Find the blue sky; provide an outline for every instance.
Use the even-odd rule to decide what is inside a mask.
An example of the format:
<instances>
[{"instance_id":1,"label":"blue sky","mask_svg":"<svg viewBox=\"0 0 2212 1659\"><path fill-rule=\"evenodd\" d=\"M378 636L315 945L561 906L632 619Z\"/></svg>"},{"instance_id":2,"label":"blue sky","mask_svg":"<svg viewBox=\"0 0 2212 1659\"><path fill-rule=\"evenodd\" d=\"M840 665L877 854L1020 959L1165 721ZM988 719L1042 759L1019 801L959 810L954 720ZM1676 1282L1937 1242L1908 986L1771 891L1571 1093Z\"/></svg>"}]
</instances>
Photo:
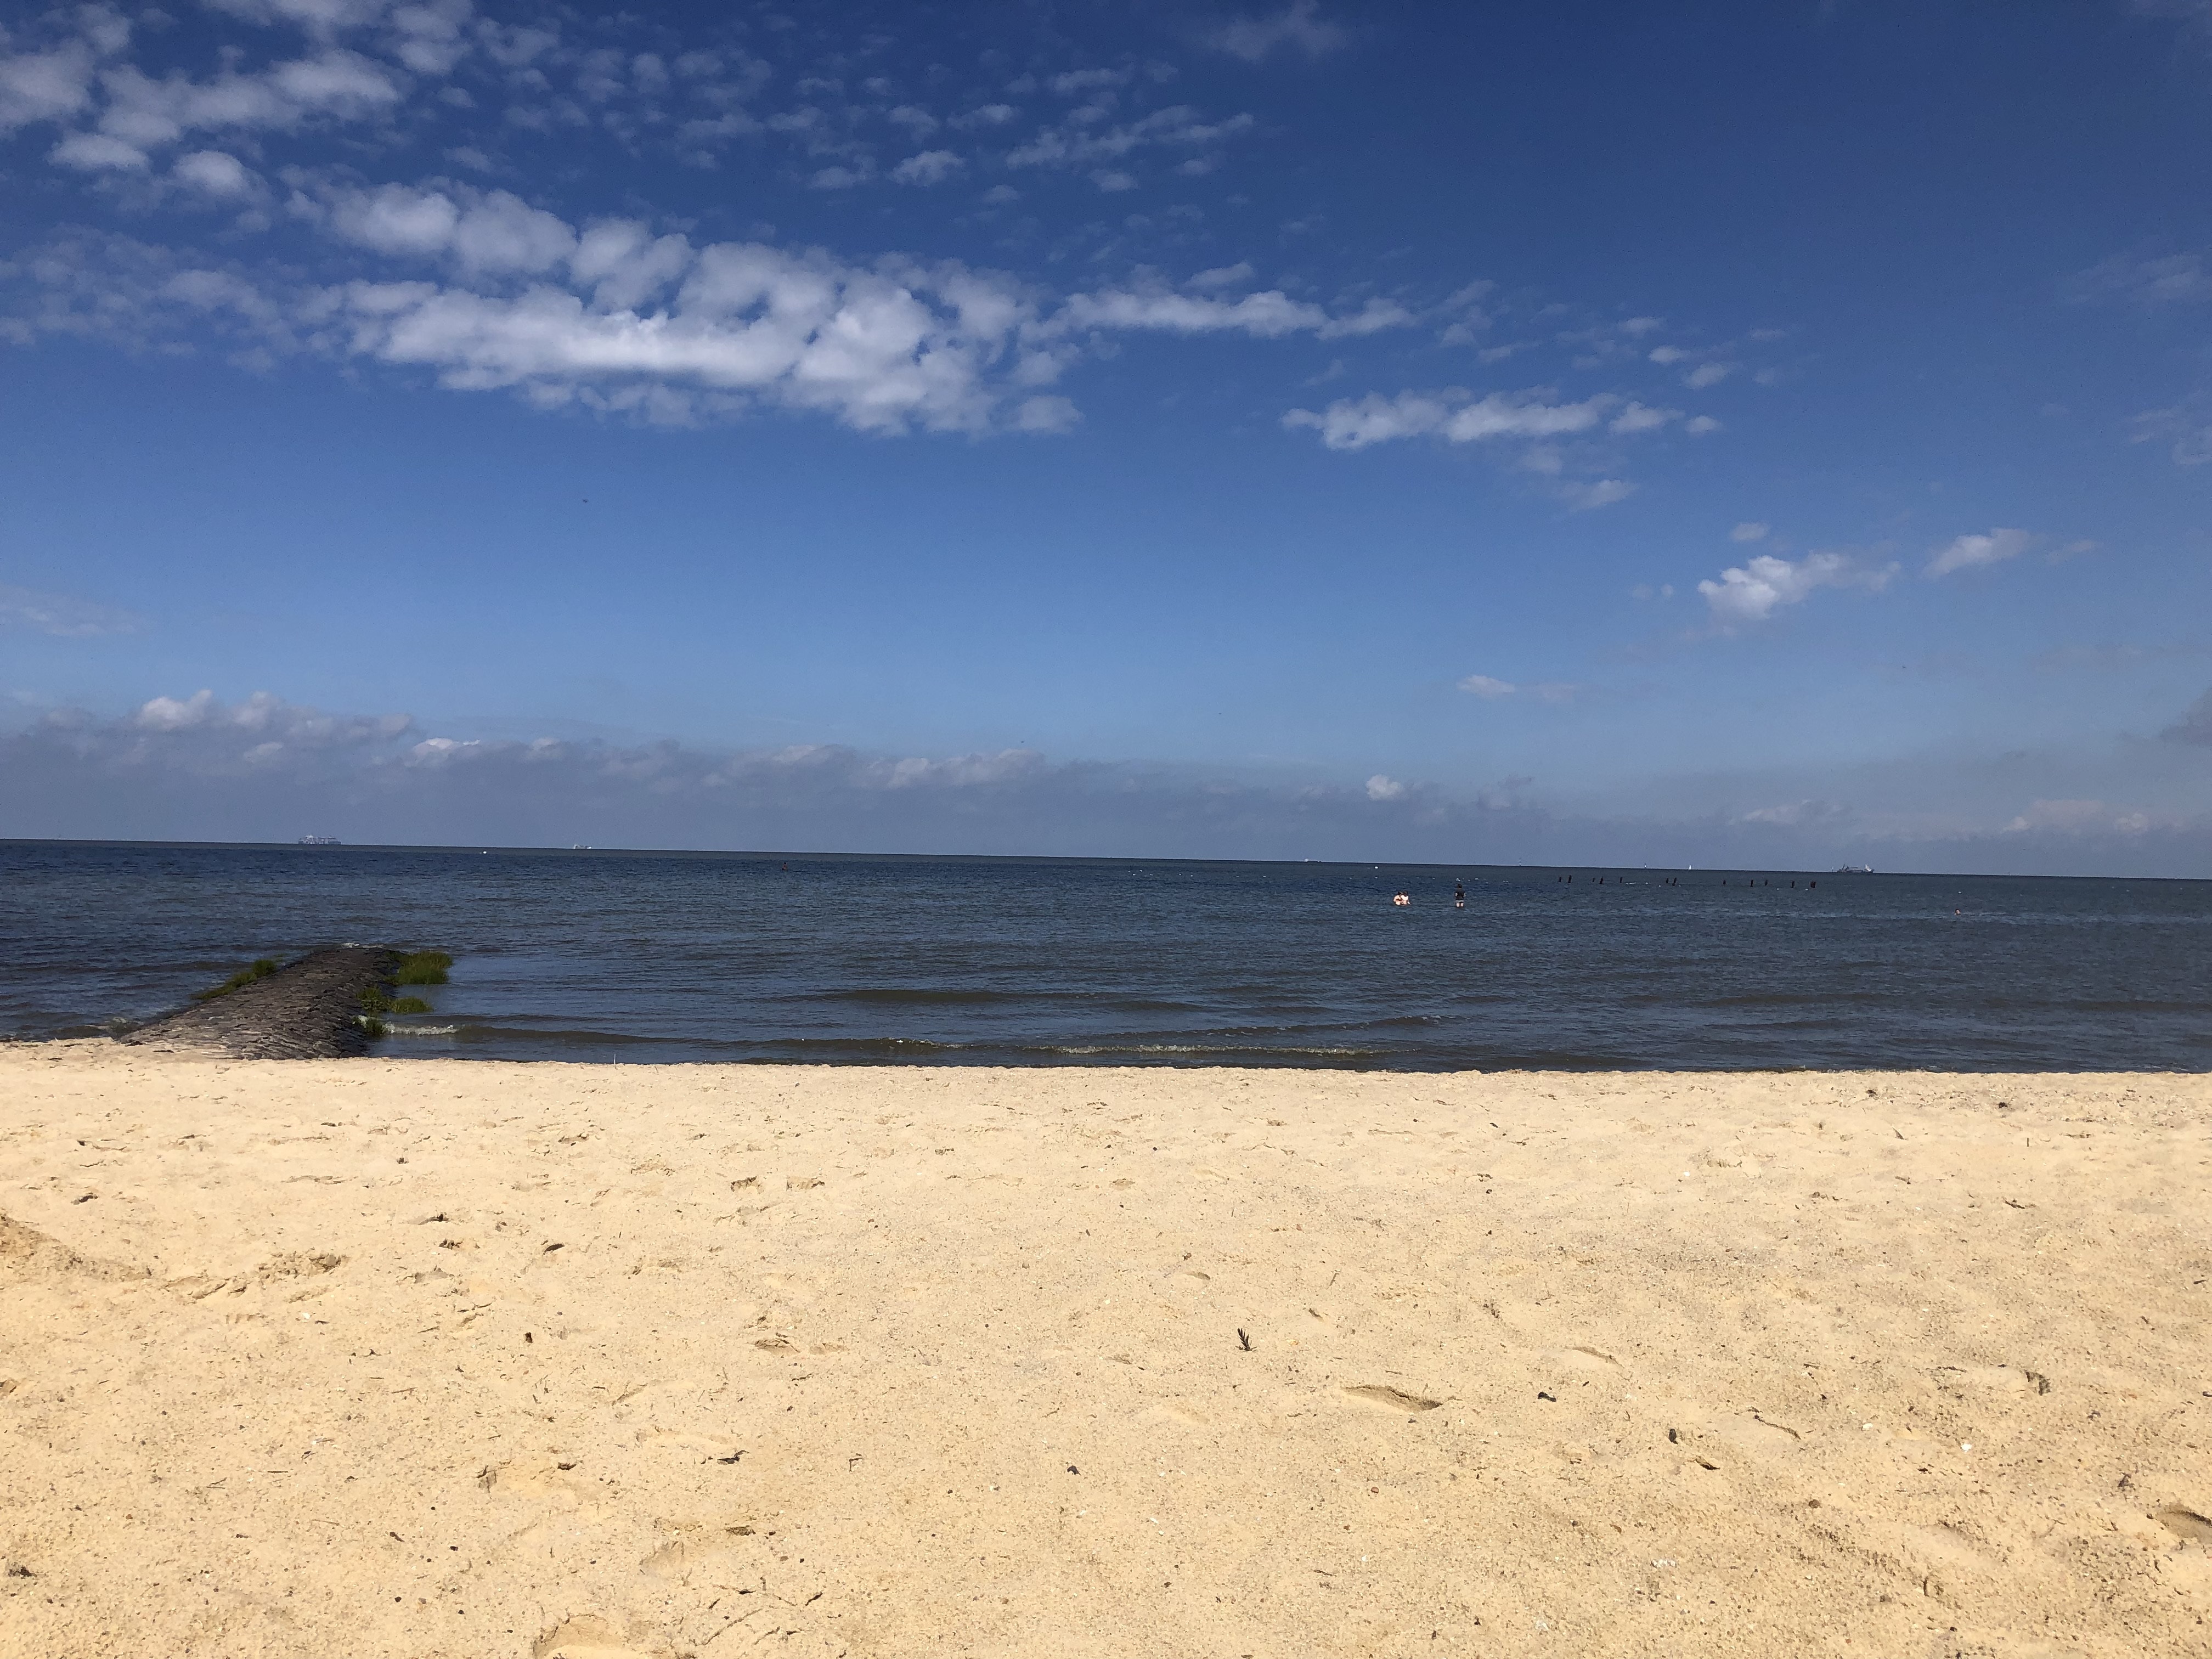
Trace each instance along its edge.
<instances>
[{"instance_id":1,"label":"blue sky","mask_svg":"<svg viewBox=\"0 0 2212 1659\"><path fill-rule=\"evenodd\" d=\"M9 7L0 67L0 834L737 846L2212 873L2212 4L2089 0L2017 9L1842 0L1724 4L712 6L628 18L472 0L185 0L168 9Z\"/></svg>"}]
</instances>

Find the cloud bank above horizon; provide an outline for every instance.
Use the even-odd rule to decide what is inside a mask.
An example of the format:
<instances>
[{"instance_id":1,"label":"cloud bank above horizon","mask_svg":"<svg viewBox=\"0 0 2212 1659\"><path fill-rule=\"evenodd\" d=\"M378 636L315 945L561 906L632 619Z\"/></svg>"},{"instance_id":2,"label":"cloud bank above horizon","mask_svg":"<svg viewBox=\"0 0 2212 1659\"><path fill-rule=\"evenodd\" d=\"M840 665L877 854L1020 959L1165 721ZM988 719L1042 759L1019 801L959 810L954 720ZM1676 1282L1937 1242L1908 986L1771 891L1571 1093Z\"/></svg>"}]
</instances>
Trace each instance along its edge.
<instances>
[{"instance_id":1,"label":"cloud bank above horizon","mask_svg":"<svg viewBox=\"0 0 2212 1659\"><path fill-rule=\"evenodd\" d=\"M358 842L1057 855L1829 869L1844 862L1936 872L2212 875L2212 817L2151 813L2081 799L2002 796L1978 819L1911 807L1895 781L1869 780L1888 804L1797 799L1693 816L1613 813L1549 801L1535 779L1512 776L1470 793L1377 774L1360 785L1139 763L1058 760L1031 749L936 757L871 754L835 744L720 751L669 742L454 738L429 731L409 714L333 715L262 692L228 705L206 691L155 698L120 719L61 708L0 735L0 772L21 785L0 808L0 837L278 842L317 833ZM2162 734L2166 743L2212 747L2210 695ZM2037 769L2015 769L2010 788L2033 788Z\"/></svg>"}]
</instances>

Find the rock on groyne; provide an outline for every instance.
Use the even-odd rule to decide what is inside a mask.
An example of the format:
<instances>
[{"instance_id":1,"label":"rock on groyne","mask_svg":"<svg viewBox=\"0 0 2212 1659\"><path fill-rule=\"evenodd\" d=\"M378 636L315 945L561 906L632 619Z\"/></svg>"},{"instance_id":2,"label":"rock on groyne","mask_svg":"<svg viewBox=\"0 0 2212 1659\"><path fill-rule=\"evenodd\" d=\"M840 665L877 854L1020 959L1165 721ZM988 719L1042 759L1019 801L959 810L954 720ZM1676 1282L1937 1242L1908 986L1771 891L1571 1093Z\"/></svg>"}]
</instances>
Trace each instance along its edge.
<instances>
[{"instance_id":1,"label":"rock on groyne","mask_svg":"<svg viewBox=\"0 0 2212 1659\"><path fill-rule=\"evenodd\" d=\"M368 1036L362 1023L364 991L383 988L401 957L396 950L347 945L316 951L266 976L188 1009L153 1020L119 1036L126 1043L245 1059L301 1059L357 1056L367 1053Z\"/></svg>"}]
</instances>

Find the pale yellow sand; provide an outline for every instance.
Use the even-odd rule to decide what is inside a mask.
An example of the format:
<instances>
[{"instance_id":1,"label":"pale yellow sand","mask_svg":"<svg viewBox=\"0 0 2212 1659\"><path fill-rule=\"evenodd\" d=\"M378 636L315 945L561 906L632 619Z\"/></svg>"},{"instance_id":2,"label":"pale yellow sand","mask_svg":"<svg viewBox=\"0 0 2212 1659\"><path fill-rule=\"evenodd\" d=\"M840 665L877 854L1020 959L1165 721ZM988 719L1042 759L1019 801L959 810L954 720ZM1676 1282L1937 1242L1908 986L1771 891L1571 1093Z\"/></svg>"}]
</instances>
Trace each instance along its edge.
<instances>
[{"instance_id":1,"label":"pale yellow sand","mask_svg":"<svg viewBox=\"0 0 2212 1659\"><path fill-rule=\"evenodd\" d=\"M0 1650L9 1656L860 1656L2146 1655L2212 1653L2212 1081L2162 1077L1378 1075L1242 1071L655 1068L359 1062L221 1064L78 1043L0 1052Z\"/></svg>"}]
</instances>

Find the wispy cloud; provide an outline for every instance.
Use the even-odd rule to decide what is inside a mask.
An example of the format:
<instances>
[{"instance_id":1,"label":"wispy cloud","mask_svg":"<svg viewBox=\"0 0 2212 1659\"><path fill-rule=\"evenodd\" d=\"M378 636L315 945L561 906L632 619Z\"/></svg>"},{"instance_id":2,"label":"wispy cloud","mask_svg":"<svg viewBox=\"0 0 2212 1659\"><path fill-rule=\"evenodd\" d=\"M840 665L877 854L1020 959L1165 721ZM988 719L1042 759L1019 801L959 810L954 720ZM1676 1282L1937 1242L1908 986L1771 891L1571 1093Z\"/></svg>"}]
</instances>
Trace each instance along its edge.
<instances>
[{"instance_id":1,"label":"wispy cloud","mask_svg":"<svg viewBox=\"0 0 2212 1659\"><path fill-rule=\"evenodd\" d=\"M1267 339L1307 332L1324 340L1363 336L1407 325L1413 319L1404 308L1388 300L1370 300L1355 312L1333 313L1321 304L1293 299L1279 289L1254 292L1231 300L1216 292L1184 293L1161 283L1147 281L1125 287L1073 294L1037 327L1039 332L1053 335L1088 329L1143 330L1186 334L1237 332ZM1206 271L1196 285L1212 291L1233 284L1233 271Z\"/></svg>"},{"instance_id":2,"label":"wispy cloud","mask_svg":"<svg viewBox=\"0 0 2212 1659\"><path fill-rule=\"evenodd\" d=\"M1217 120L1207 119L1190 106L1173 106L1151 112L1133 121L1101 126L1091 119L1076 118L1042 130L1028 142L1006 152L1004 162L1011 167L1060 167L1087 168L1107 163L1122 163L1141 152L1161 149L1200 158L1222 143L1250 131L1255 123L1249 114L1240 114Z\"/></svg>"},{"instance_id":3,"label":"wispy cloud","mask_svg":"<svg viewBox=\"0 0 2212 1659\"><path fill-rule=\"evenodd\" d=\"M964 169L966 164L963 157L950 150L934 149L921 152L897 163L891 170L891 176L895 181L903 184L928 186L942 184Z\"/></svg>"},{"instance_id":4,"label":"wispy cloud","mask_svg":"<svg viewBox=\"0 0 2212 1659\"><path fill-rule=\"evenodd\" d=\"M2134 418L2131 442L2170 441L2169 455L2177 465L2193 468L2212 463L2212 398L2200 396L2166 408L2148 411Z\"/></svg>"},{"instance_id":5,"label":"wispy cloud","mask_svg":"<svg viewBox=\"0 0 2212 1659\"><path fill-rule=\"evenodd\" d=\"M1249 62L1259 62L1279 50L1291 50L1316 58L1342 47L1349 39L1346 29L1322 17L1316 0L1293 0L1284 11L1256 16L1239 16L1219 27L1208 36L1211 44Z\"/></svg>"},{"instance_id":6,"label":"wispy cloud","mask_svg":"<svg viewBox=\"0 0 2212 1659\"><path fill-rule=\"evenodd\" d=\"M2063 286L2068 296L2078 301L2119 301L2146 307L2212 300L2212 274L2203 254L2193 251L2159 255L2115 254L2070 278Z\"/></svg>"},{"instance_id":7,"label":"wispy cloud","mask_svg":"<svg viewBox=\"0 0 2212 1659\"><path fill-rule=\"evenodd\" d=\"M1479 442L1502 438L1544 438L1588 432L1622 400L1608 393L1575 401L1554 403L1547 388L1513 394L1492 392L1479 398L1463 388L1448 388L1439 392L1405 392L1390 398L1379 393L1335 401L1322 410L1293 410L1282 417L1286 427L1316 430L1327 448L1353 452L1379 443L1425 435L1436 435L1453 443Z\"/></svg>"},{"instance_id":8,"label":"wispy cloud","mask_svg":"<svg viewBox=\"0 0 2212 1659\"><path fill-rule=\"evenodd\" d=\"M1497 700L1524 695L1548 702L1561 703L1574 702L1587 689L1578 684L1565 682L1545 682L1521 684L1486 675L1474 673L1459 681L1457 689L1486 700Z\"/></svg>"},{"instance_id":9,"label":"wispy cloud","mask_svg":"<svg viewBox=\"0 0 2212 1659\"><path fill-rule=\"evenodd\" d=\"M2015 558L2028 549L2034 538L2026 531L2014 528L1995 528L1986 532L1960 535L1932 555L1923 574L1929 578L1938 578L1960 570L1989 566Z\"/></svg>"},{"instance_id":10,"label":"wispy cloud","mask_svg":"<svg viewBox=\"0 0 2212 1659\"><path fill-rule=\"evenodd\" d=\"M132 633L143 629L144 620L134 613L69 596L0 584L0 627L21 628L63 638L88 638Z\"/></svg>"},{"instance_id":11,"label":"wispy cloud","mask_svg":"<svg viewBox=\"0 0 2212 1659\"><path fill-rule=\"evenodd\" d=\"M2197 698L2173 723L2160 731L2160 736L2168 741L2203 747L2212 747L2212 690Z\"/></svg>"}]
</instances>

